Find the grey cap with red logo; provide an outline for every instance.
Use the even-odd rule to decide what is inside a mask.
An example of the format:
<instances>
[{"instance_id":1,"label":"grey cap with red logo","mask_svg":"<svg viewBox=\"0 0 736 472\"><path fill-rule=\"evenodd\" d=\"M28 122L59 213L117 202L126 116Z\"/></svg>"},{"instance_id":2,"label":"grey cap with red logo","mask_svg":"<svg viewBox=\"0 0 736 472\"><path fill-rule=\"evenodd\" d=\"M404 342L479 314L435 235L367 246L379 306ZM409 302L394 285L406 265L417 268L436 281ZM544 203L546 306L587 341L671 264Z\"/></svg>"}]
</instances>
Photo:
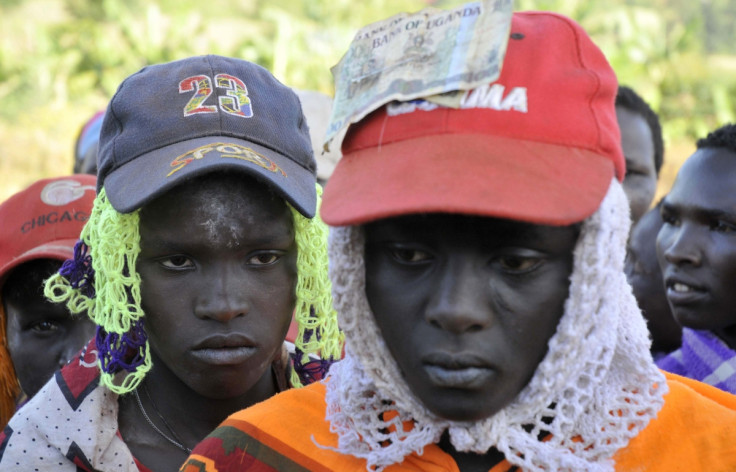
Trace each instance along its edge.
<instances>
[{"instance_id":1,"label":"grey cap with red logo","mask_svg":"<svg viewBox=\"0 0 736 472\"><path fill-rule=\"evenodd\" d=\"M316 167L308 127L297 95L264 68L244 60L212 55L207 55L146 67L123 81L108 105L100 136L98 163L98 191L103 187L112 206L121 213L132 212L173 187L193 177L217 170L244 172L265 182L307 218L313 217L316 210Z\"/></svg>"}]
</instances>

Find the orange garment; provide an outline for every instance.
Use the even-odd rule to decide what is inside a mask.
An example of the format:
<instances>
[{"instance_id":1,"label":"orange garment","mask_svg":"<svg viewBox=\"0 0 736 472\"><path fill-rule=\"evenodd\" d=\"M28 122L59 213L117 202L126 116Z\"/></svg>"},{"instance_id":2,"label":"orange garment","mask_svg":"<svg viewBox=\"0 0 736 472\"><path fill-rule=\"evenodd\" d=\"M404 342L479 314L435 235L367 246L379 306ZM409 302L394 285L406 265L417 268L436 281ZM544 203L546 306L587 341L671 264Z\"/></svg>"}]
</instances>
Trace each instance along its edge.
<instances>
[{"instance_id":1,"label":"orange garment","mask_svg":"<svg viewBox=\"0 0 736 472\"><path fill-rule=\"evenodd\" d=\"M229 472L238 470L339 472L366 471L365 460L327 449L337 447L337 436L331 432L325 418L325 385L320 382L301 389L292 389L245 410L233 414L196 447L179 472ZM687 471L736 472L736 396L693 380L666 373L670 391L665 397L665 405L657 417L625 448L614 457L617 471L658 472ZM423 455L410 455L402 463L387 467L384 472L460 472L451 456L434 444L425 447ZM490 472L505 472L516 469L505 460L492 468Z\"/></svg>"}]
</instances>

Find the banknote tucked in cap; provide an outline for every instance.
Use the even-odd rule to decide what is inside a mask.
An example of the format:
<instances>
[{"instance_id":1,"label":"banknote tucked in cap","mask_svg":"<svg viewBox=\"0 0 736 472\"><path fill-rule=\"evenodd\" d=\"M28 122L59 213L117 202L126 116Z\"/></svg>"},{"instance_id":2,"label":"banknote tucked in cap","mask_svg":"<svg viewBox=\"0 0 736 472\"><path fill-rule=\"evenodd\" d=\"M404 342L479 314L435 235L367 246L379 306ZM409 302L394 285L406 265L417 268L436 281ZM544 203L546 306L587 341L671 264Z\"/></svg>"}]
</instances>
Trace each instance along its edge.
<instances>
[{"instance_id":1,"label":"banknote tucked in cap","mask_svg":"<svg viewBox=\"0 0 736 472\"><path fill-rule=\"evenodd\" d=\"M329 149L331 139L350 124L358 121L381 106L394 100L408 101L417 98L438 102L444 106L458 106L462 95L453 92L468 90L496 80L500 73L507 45L513 5L512 0L484 0L466 4L451 10L442 10L430 7L413 14L402 13L367 26L359 30L345 55L332 70L337 90L330 121L325 137L325 148Z\"/></svg>"}]
</instances>

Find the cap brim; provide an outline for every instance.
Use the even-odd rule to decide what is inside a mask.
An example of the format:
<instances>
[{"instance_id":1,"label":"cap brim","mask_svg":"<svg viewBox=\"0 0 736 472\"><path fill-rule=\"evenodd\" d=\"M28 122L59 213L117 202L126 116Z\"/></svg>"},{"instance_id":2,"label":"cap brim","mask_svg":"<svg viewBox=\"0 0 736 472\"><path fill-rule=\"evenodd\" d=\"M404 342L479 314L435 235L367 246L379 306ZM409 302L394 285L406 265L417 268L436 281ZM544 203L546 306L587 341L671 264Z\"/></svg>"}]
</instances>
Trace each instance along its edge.
<instances>
[{"instance_id":1,"label":"cap brim","mask_svg":"<svg viewBox=\"0 0 736 472\"><path fill-rule=\"evenodd\" d=\"M223 136L210 136L185 141L163 147L131 160L107 175L103 184L109 201L116 210L122 213L132 212L181 183L194 177L218 170L243 172L262 180L297 209L303 215L311 219L316 213L316 176L309 170L300 166L292 160L266 147L240 139ZM254 151L256 155L240 152L232 152L236 149L226 145L236 145ZM213 146L208 150L201 147ZM199 154L193 153L199 149Z\"/></svg>"},{"instance_id":2,"label":"cap brim","mask_svg":"<svg viewBox=\"0 0 736 472\"><path fill-rule=\"evenodd\" d=\"M614 167L610 159L583 149L480 134L442 134L395 142L346 154L339 162L326 186L321 212L322 220L333 226L357 225L380 219L416 213L454 213L504 218L545 225L567 225L582 221L595 212L603 199L614 175Z\"/></svg>"},{"instance_id":3,"label":"cap brim","mask_svg":"<svg viewBox=\"0 0 736 472\"><path fill-rule=\"evenodd\" d=\"M32 260L43 259L53 259L63 261L73 258L74 254L74 247L78 240L76 239L63 239L49 242L31 249L7 262L4 266L0 267L0 281L4 281L9 272L24 263Z\"/></svg>"}]
</instances>

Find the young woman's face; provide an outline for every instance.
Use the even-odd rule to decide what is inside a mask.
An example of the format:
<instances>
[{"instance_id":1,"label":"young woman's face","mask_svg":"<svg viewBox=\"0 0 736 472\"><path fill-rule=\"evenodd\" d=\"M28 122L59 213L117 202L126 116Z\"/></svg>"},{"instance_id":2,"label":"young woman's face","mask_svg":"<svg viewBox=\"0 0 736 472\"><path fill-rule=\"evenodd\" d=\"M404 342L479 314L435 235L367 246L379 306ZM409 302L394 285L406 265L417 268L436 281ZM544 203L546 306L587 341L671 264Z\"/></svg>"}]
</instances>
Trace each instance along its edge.
<instances>
[{"instance_id":1,"label":"young woman's face","mask_svg":"<svg viewBox=\"0 0 736 472\"><path fill-rule=\"evenodd\" d=\"M672 188L663 201L661 213L664 223L657 236L657 252L665 283L667 297L675 317L681 325L695 329L715 331L732 346L736 347L736 294L733 283L736 279L736 196L733 180L736 173L736 154L727 149L715 148L705 148L697 151L681 167Z\"/></svg>"},{"instance_id":2,"label":"young woman's face","mask_svg":"<svg viewBox=\"0 0 736 472\"><path fill-rule=\"evenodd\" d=\"M622 147L626 162L626 175L623 183L623 187L629 201L632 222L635 224L648 210L655 195L658 178L654 161L654 147L651 129L642 115L618 105L616 112L621 133Z\"/></svg>"},{"instance_id":3,"label":"young woman's face","mask_svg":"<svg viewBox=\"0 0 736 472\"><path fill-rule=\"evenodd\" d=\"M625 270L628 279L643 315L646 319L652 340L652 351L659 352L670 352L680 347L682 334L682 327L678 324L673 316L666 296L662 274L658 263L656 251L656 243L657 235L662 225L662 220L658 208L654 208L645 214L632 229L627 250L627 256Z\"/></svg>"},{"instance_id":4,"label":"young woman's face","mask_svg":"<svg viewBox=\"0 0 736 472\"><path fill-rule=\"evenodd\" d=\"M547 351L548 342L556 330L568 294L574 247L579 233L578 226L554 227L535 225L500 219L433 214L383 220L366 225L366 293L379 328L408 385L429 410L441 417L459 421L474 421L491 416L510 403L529 381Z\"/></svg>"},{"instance_id":5,"label":"young woman's face","mask_svg":"<svg viewBox=\"0 0 736 472\"><path fill-rule=\"evenodd\" d=\"M279 355L295 305L296 267L297 251L291 213L283 200L272 195L265 186L244 176L218 176L188 183L176 188L144 207L140 216L141 252L136 266L142 280L141 292L146 328L152 350L181 381L197 393L209 398L232 398L271 389L273 380L270 367L275 356Z\"/></svg>"},{"instance_id":6,"label":"young woman's face","mask_svg":"<svg viewBox=\"0 0 736 472\"><path fill-rule=\"evenodd\" d=\"M52 376L56 370L64 366L95 334L95 324L84 314L72 316L64 305L52 303L45 299L42 292L42 280L52 275L55 270L48 270L43 273L29 278L38 284L37 290L27 289L18 297L7 297L4 301L6 316L6 332L8 349L22 390L30 397L36 394ZM58 270L61 260L53 266ZM24 270L22 265L17 270Z\"/></svg>"}]
</instances>

